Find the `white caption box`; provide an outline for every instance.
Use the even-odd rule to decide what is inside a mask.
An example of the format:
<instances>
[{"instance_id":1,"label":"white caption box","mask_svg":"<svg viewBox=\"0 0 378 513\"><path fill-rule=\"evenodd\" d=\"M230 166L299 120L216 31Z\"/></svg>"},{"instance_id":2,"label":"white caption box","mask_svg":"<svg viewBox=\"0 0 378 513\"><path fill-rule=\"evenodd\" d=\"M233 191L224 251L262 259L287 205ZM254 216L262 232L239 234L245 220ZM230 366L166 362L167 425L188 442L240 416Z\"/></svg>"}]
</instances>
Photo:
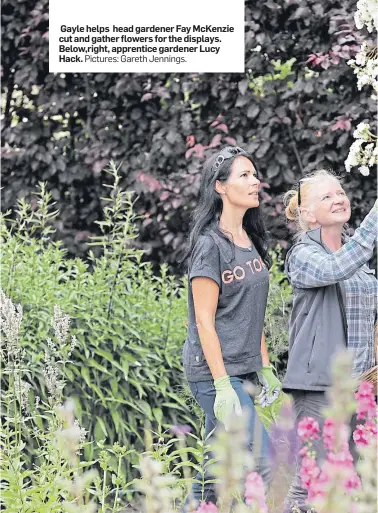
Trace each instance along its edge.
<instances>
[{"instance_id":1,"label":"white caption box","mask_svg":"<svg viewBox=\"0 0 378 513\"><path fill-rule=\"evenodd\" d=\"M140 73L159 72L214 72L239 73L244 72L244 0L233 0L231 4L229 0L191 0L190 4L177 0L142 0L133 2L122 0L49 0L49 71L54 73L65 72L117 72L136 72Z\"/></svg>"}]
</instances>

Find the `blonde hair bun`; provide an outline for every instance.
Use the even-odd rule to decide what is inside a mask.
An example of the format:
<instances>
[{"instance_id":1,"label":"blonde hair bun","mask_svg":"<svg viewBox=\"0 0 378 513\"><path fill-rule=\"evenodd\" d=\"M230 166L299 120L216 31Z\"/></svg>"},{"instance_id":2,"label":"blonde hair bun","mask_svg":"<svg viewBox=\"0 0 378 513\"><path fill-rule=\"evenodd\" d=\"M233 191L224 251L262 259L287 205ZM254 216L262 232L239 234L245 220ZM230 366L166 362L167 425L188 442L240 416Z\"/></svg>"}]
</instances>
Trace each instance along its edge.
<instances>
[{"instance_id":1,"label":"blonde hair bun","mask_svg":"<svg viewBox=\"0 0 378 513\"><path fill-rule=\"evenodd\" d=\"M286 206L285 210L286 218L290 221L297 221L299 217L298 202L298 192L295 190L291 190L286 193L285 194L283 198L284 204Z\"/></svg>"}]
</instances>

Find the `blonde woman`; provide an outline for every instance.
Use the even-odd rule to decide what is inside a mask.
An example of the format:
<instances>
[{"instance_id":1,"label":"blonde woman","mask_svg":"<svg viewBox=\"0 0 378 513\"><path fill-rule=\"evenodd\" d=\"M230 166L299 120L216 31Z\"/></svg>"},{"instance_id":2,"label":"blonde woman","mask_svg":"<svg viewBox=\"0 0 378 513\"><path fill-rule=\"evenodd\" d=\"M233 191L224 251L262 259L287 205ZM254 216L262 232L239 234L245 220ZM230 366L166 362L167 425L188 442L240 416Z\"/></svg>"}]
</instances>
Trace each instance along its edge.
<instances>
[{"instance_id":1,"label":"blonde woman","mask_svg":"<svg viewBox=\"0 0 378 513\"><path fill-rule=\"evenodd\" d=\"M292 394L297 420L309 415L317 420L321 428L323 424L322 411L327 403L325 391L331 385L330 364L335 353L345 347L353 353L353 376L357 377L375 365L374 346L374 328L377 306L377 280L367 264L372 256L377 237L377 205L372 209L350 239L344 235L345 224L349 221L351 213L350 202L339 179L331 172L320 170L302 179L295 190L289 191L284 198L287 219L298 224L298 240L286 255L285 270L293 289L293 307L289 324L289 355L287 369L282 388ZM285 512L290 512L295 504L303 512L307 511L307 492L302 489L298 463L297 472L288 494ZM320 439L314 446L319 463L326 455ZM357 456L351 439L351 455Z\"/></svg>"}]
</instances>

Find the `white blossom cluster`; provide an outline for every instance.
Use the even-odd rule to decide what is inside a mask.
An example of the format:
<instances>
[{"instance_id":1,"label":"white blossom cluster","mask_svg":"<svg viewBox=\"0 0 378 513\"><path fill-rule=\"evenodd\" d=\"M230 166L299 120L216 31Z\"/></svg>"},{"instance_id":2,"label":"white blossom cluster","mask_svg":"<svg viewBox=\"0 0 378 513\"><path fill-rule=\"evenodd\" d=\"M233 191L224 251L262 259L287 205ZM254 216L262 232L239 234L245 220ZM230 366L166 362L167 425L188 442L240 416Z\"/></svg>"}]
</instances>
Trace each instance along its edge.
<instances>
[{"instance_id":1,"label":"white blossom cluster","mask_svg":"<svg viewBox=\"0 0 378 513\"><path fill-rule=\"evenodd\" d=\"M378 92L378 62L377 51L372 51L368 44L364 42L359 52L354 59L349 60L348 64L354 71L354 73L357 77L357 86L360 91L364 85L371 85L376 92Z\"/></svg>"},{"instance_id":2,"label":"white blossom cluster","mask_svg":"<svg viewBox=\"0 0 378 513\"><path fill-rule=\"evenodd\" d=\"M6 296L2 290L0 290L0 321L1 343L1 354L5 348L8 357L13 357L14 360L20 360L21 348L19 342L20 330L23 317L23 313L21 305L15 306L10 299Z\"/></svg>"},{"instance_id":3,"label":"white blossom cluster","mask_svg":"<svg viewBox=\"0 0 378 513\"><path fill-rule=\"evenodd\" d=\"M67 338L69 330L70 320L68 316L64 315L59 306L55 305L54 308L53 327L55 335L60 345L63 346Z\"/></svg>"},{"instance_id":4,"label":"white blossom cluster","mask_svg":"<svg viewBox=\"0 0 378 513\"><path fill-rule=\"evenodd\" d=\"M45 379L45 383L50 396L54 401L58 400L65 385L65 381L63 379L59 379L61 376L61 371L59 366L51 354L47 349L45 355L44 361L45 365L43 371Z\"/></svg>"},{"instance_id":5,"label":"white blossom cluster","mask_svg":"<svg viewBox=\"0 0 378 513\"><path fill-rule=\"evenodd\" d=\"M356 26L360 31L366 24L367 30L371 33L374 28L378 31L378 5L377 0L358 0L357 5L357 10L354 17Z\"/></svg>"},{"instance_id":6,"label":"white blossom cluster","mask_svg":"<svg viewBox=\"0 0 378 513\"><path fill-rule=\"evenodd\" d=\"M45 359L44 357L45 366L43 371L45 379L46 386L50 396L54 401L58 400L65 385L65 381L63 377L62 367L68 362L73 350L77 344L77 340L75 336L71 336L71 342L69 346L67 342L70 323L70 318L62 312L59 306L55 305L54 309L53 324L54 333L57 343L54 343L51 338L47 338L47 347L45 351Z\"/></svg>"},{"instance_id":7,"label":"white blossom cluster","mask_svg":"<svg viewBox=\"0 0 378 513\"><path fill-rule=\"evenodd\" d=\"M31 388L31 384L21 379L21 375L19 369L14 369L14 391L15 395L21 406L22 410L27 411L28 407L29 392Z\"/></svg>"},{"instance_id":8,"label":"white blossom cluster","mask_svg":"<svg viewBox=\"0 0 378 513\"><path fill-rule=\"evenodd\" d=\"M74 424L75 428L78 428L79 430L79 443L82 444L86 441L86 436L88 432L85 428L82 427L77 419L75 419Z\"/></svg>"},{"instance_id":9,"label":"white blossom cluster","mask_svg":"<svg viewBox=\"0 0 378 513\"><path fill-rule=\"evenodd\" d=\"M357 127L352 136L357 140L351 146L345 165L346 171L350 172L351 168L355 166L359 166L359 171L362 175L367 176L369 175L369 168L378 164L378 154L377 137L371 133L369 124L364 123L360 123Z\"/></svg>"},{"instance_id":10,"label":"white blossom cluster","mask_svg":"<svg viewBox=\"0 0 378 513\"><path fill-rule=\"evenodd\" d=\"M344 166L349 173L352 167L358 166L359 171L363 176L368 176L370 172L370 168L378 165L378 137L371 132L369 124L364 123L360 123L352 136L356 139L350 148L348 156ZM365 85L370 85L377 94L378 92L378 49L364 42L359 52L354 59L348 61L348 65L354 70L354 73L357 77L357 86L360 91ZM357 10L354 17L356 26L360 31L365 25L370 34L374 30L378 30L378 0L357 0ZM372 99L376 100L377 96L372 94Z\"/></svg>"}]
</instances>

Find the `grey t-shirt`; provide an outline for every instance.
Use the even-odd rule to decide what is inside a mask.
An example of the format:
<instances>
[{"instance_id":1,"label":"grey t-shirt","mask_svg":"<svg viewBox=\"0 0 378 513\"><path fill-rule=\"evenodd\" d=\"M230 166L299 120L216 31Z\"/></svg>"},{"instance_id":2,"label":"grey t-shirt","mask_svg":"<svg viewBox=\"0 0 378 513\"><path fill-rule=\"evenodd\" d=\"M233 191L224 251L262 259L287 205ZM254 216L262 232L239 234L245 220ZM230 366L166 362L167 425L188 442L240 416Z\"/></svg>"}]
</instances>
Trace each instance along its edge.
<instances>
[{"instance_id":1,"label":"grey t-shirt","mask_svg":"<svg viewBox=\"0 0 378 513\"><path fill-rule=\"evenodd\" d=\"M223 359L228 375L235 376L259 370L262 366L261 351L261 340L269 283L269 272L253 244L250 249L237 247L219 233L216 228L204 235L200 236L193 250L189 264L188 275L189 279L188 296L188 330L183 352L183 363L187 380L193 382L213 379L211 373L203 353L196 324L191 282L194 277L207 277L212 279L219 285L219 296L215 319L215 328L220 341Z\"/></svg>"}]
</instances>

